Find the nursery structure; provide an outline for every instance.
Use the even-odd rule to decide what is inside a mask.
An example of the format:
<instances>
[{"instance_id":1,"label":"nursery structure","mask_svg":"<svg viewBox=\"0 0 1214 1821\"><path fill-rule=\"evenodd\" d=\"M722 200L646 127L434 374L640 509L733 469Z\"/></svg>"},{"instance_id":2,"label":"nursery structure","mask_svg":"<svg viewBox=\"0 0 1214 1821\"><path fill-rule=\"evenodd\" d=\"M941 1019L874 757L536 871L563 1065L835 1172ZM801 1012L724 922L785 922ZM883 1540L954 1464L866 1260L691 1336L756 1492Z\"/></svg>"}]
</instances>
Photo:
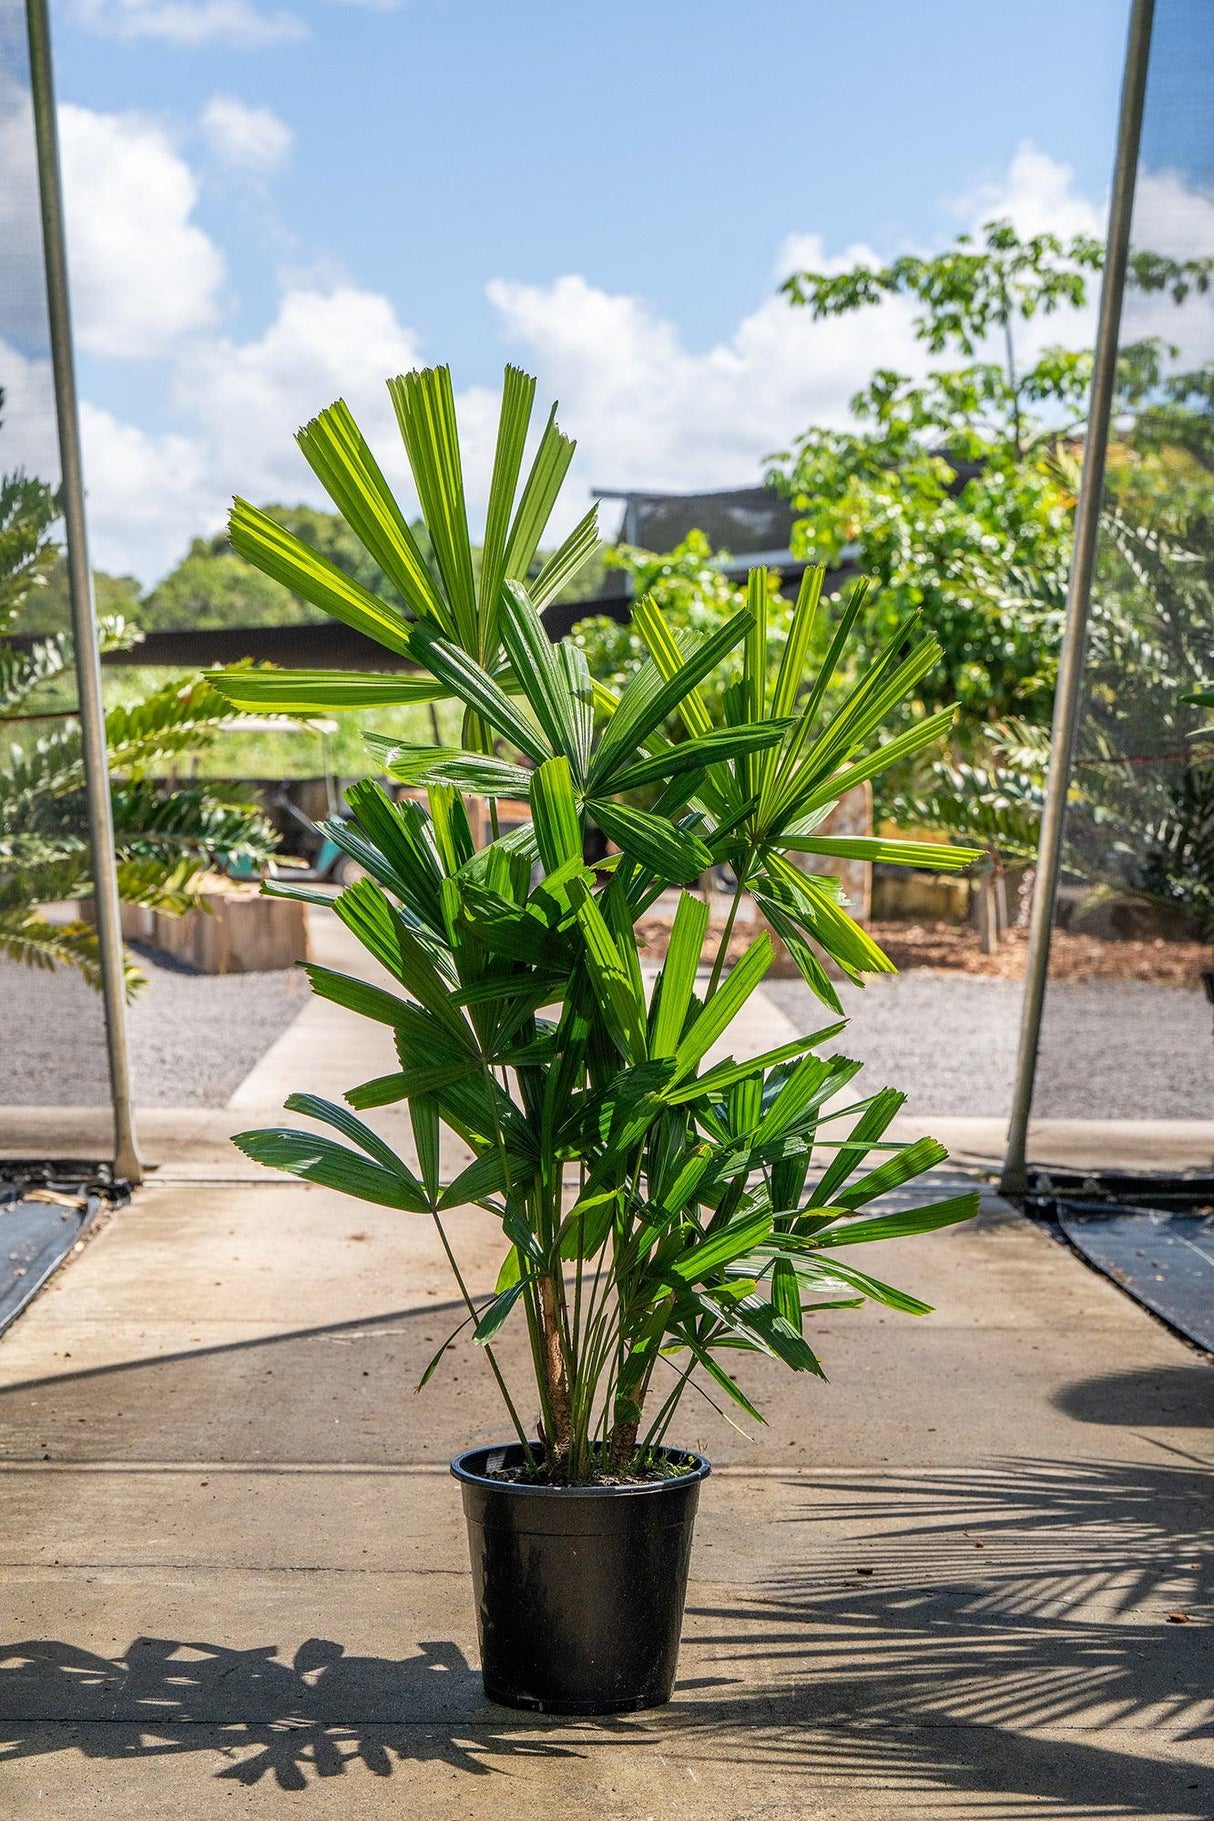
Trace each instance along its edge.
<instances>
[{"instance_id":1,"label":"nursery structure","mask_svg":"<svg viewBox=\"0 0 1214 1821\"><path fill-rule=\"evenodd\" d=\"M1210 82L1214 40L1207 9L1178 0L1134 5L1084 496L1037 895L1019 1067L1006 1089L1013 1111L1005 1157L985 1142L1009 1189L1024 1190L1034 1168L1101 1166L1115 1134L1121 1159L1166 1172L1209 1166L1214 1062L1209 1013L1196 979L1177 987L1167 1031L1145 1015L1138 966L1143 945L1209 931L1214 773L1194 739L1209 711L1184 699L1212 675L1210 520L1194 509L1179 529L1110 512L1098 455L1118 427L1110 418L1113 369L1137 361L1162 435L1209 436L1208 368L1214 336L1209 287ZM0 30L11 274L0 303L0 477L25 473L6 493L4 529L21 583L48 571L53 586L8 588L1 601L19 656L59 670L53 700L42 687L33 712L14 689L0 703L10 743L64 748L77 772L71 835L91 898L71 880L51 903L33 897L26 873L45 837L45 801L14 772L6 811L5 954L0 967L9 1066L0 1093L0 1140L12 1159L69 1157L138 1178L134 1087L128 1060L97 678L97 642L87 560L45 7L40 0L2 0ZM1125 957L1126 978L1074 986L1049 977L1050 934L1061 926ZM1191 273L1183 298L1123 280L1139 249L1155 248ZM24 917L42 952L87 948L99 991L70 966L43 973L21 965ZM1139 352L1151 337L1175 349L1152 371ZM52 523L51 490L62 485L63 525ZM52 572L53 538L68 560Z\"/></svg>"},{"instance_id":2,"label":"nursery structure","mask_svg":"<svg viewBox=\"0 0 1214 1821\"><path fill-rule=\"evenodd\" d=\"M1210 937L1214 870L1214 770L1202 732L1210 713L1191 698L1214 674L1214 526L1208 508L1211 362L1214 358L1214 318L1209 287L1214 251L1209 186L1214 138L1214 21L1203 7L1165 0L1134 7L1110 223L1109 244L1062 662L1055 706L1053 761L1039 860L1019 1061L1004 1187L1023 1192L1033 1166L1102 1171L1110 1164L1162 1173L1209 1170L1214 1155L1214 1052L1207 999L1214 977L1177 987L1177 1018L1165 1043L1152 1044L1141 998L1142 942L1163 948L1178 937ZM1104 941L1106 955L1126 957L1121 977L1079 990L1050 976L1051 936L1059 927ZM1150 399L1130 450L1119 441L1114 401L1133 389L1136 370ZM1184 274L1167 285L1155 281L1141 250L1164 254ZM1165 499L1151 455L1165 448L1171 465ZM1106 484L1115 463L1123 485Z\"/></svg>"}]
</instances>

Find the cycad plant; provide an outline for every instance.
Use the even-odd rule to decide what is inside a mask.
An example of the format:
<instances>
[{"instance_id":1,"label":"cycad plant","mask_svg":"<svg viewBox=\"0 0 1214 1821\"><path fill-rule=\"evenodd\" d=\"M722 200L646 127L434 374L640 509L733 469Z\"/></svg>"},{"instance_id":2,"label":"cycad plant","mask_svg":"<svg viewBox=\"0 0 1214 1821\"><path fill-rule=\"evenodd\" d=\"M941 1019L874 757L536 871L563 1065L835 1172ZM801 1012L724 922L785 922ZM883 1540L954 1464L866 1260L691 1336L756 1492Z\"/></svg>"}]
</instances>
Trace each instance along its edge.
<instances>
[{"instance_id":1,"label":"cycad plant","mask_svg":"<svg viewBox=\"0 0 1214 1821\"><path fill-rule=\"evenodd\" d=\"M0 724L15 736L0 757L0 955L36 968L74 967L94 986L100 979L96 926L88 919L60 922L44 914L48 904L92 896L83 750L73 703L64 707L63 681L72 675L72 647L66 632L22 639L22 614L60 553L51 531L60 512L53 489L37 478L17 473L0 478ZM273 848L273 830L254 805L225 799L214 787L164 787L156 774L178 754L196 752L232 713L231 706L200 678L168 684L138 702L110 710L105 727L114 782L112 796L120 896L126 901L178 914L201 902L195 889L199 875L212 863L263 862ZM140 635L117 615L99 619L99 639L104 650L128 648ZM142 977L128 965L127 984L133 990Z\"/></svg>"},{"instance_id":2,"label":"cycad plant","mask_svg":"<svg viewBox=\"0 0 1214 1821\"><path fill-rule=\"evenodd\" d=\"M1092 903L1122 894L1183 907L1200 935L1214 930L1214 785L1208 769L1209 738L1194 724L1192 682L1206 673L1214 643L1214 588L1206 555L1214 538L1214 521L1208 508L1149 499L1135 511L1115 498L1105 500L1101 515L1100 561L1091 603L1084 663L1084 709L1069 778L1064 866L1070 880L1089 888ZM1035 722L1012 719L988 728L985 753L971 761L939 757L892 795L897 814L907 823L986 844L993 857L1035 862L1051 757L1051 730ZM1063 621L1067 580L1065 569L1051 573L1013 572L1005 582L1007 604L1042 625ZM1073 489L1078 485L1077 464L1059 456L1052 464Z\"/></svg>"},{"instance_id":3,"label":"cycad plant","mask_svg":"<svg viewBox=\"0 0 1214 1821\"><path fill-rule=\"evenodd\" d=\"M790 854L963 867L969 850L817 833L839 793L938 738L950 717L941 713L882 743L881 726L939 654L908 620L832 715L821 708L860 611L857 595L843 611L818 675L804 677L822 574L807 575L775 682L765 667L766 577L752 576L747 607L709 637L675 636L649 603L635 609L650 658L618 695L596 682L575 645L550 643L539 614L597 543L591 513L533 576L531 570L573 448L550 417L523 475L535 381L508 368L479 575L474 575L450 376L440 368L389 382L434 555L428 565L347 407L336 403L300 432L300 446L333 500L409 607L399 614L241 500L232 512L233 547L301 595L415 664L413 675L221 671L211 681L234 704L297 713L442 697L463 704L463 744L451 748L371 740L389 774L426 795L397 801L374 780L349 790L353 820L327 829L367 874L336 897L334 911L396 983L393 990L311 964L314 991L393 1030L400 1070L351 1087L343 1106L300 1092L286 1106L336 1135L288 1128L247 1132L235 1141L261 1163L437 1223L467 1309L466 1320L500 1386L529 1468L555 1486L649 1471L689 1384L762 1419L727 1367L747 1350L821 1376L811 1332L818 1312L872 1300L914 1315L927 1306L852 1264L847 1247L950 1225L975 1212L972 1193L872 1213L869 1206L945 1159L932 1138L896 1144L887 1135L904 1095L853 1093L859 1062L822 1052L840 1020L750 1060L723 1054L729 1031L773 961L766 931L725 971L729 930L710 945L706 902L685 888L712 864L728 862L788 945L812 990L837 1014L833 971L855 981L892 964L848 914L829 871L803 871ZM443 1224L447 1210L474 1203L500 1220L504 1247L495 1293L480 1303L468 1292ZM538 1448L527 1399L508 1387L492 1343L511 1318L527 1324L540 1419ZM476 846L467 795L529 800L531 822ZM673 888L681 888L661 969L646 967L637 922ZM417 1158L407 1162L359 1115L405 1101ZM714 725L697 686L736 647L743 669ZM440 1127L469 1145L475 1160L449 1183L440 1177ZM582 858L592 825L616 850L594 866ZM642 785L661 787L649 810L619 801ZM676 711L686 737L673 743L661 730Z\"/></svg>"}]
</instances>

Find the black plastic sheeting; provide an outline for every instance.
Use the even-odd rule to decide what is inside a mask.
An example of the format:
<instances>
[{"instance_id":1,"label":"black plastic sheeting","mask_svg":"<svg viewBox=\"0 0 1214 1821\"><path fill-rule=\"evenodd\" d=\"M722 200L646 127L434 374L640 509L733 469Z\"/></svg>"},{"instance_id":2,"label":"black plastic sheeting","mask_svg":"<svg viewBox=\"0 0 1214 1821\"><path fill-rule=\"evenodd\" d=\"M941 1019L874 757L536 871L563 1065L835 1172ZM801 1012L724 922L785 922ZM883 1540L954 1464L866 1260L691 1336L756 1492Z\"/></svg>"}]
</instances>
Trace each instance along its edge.
<instances>
[{"instance_id":1,"label":"black plastic sheeting","mask_svg":"<svg viewBox=\"0 0 1214 1821\"><path fill-rule=\"evenodd\" d=\"M101 1208L117 1199L113 1186L105 1182L72 1180L68 1177L49 1176L44 1180L0 1183L0 1334L13 1322L55 1270L69 1256Z\"/></svg>"},{"instance_id":2,"label":"black plastic sheeting","mask_svg":"<svg viewBox=\"0 0 1214 1821\"><path fill-rule=\"evenodd\" d=\"M1068 1239L1090 1263L1195 1345L1214 1353L1214 1178L1175 1176L1041 1177L1033 1184L1026 1211L1056 1222Z\"/></svg>"}]
</instances>

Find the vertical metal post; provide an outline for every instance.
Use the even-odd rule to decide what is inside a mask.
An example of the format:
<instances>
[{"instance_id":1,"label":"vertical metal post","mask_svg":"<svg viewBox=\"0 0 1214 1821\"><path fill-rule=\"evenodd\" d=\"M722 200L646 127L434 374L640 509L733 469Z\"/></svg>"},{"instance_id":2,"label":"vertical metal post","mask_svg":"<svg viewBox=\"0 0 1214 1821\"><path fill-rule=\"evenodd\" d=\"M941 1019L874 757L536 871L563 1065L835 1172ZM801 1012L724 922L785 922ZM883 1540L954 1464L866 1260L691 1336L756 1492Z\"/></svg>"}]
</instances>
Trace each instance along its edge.
<instances>
[{"instance_id":1,"label":"vertical metal post","mask_svg":"<svg viewBox=\"0 0 1214 1821\"><path fill-rule=\"evenodd\" d=\"M142 1174L135 1133L125 1015L124 965L99 653L87 541L60 170L47 0L26 0L32 98L67 548L67 559L99 949L114 1124L114 1173L137 1183Z\"/></svg>"},{"instance_id":2,"label":"vertical metal post","mask_svg":"<svg viewBox=\"0 0 1214 1821\"><path fill-rule=\"evenodd\" d=\"M1031 915L1019 1049L1007 1150L1001 1185L1004 1194L1019 1195L1027 1190L1027 1142L1047 980L1053 922L1083 674L1090 603L1109 432L1154 9L1154 0L1134 0L1129 30L1084 455L1076 517L1064 636L1055 697L1047 797L1043 815Z\"/></svg>"}]
</instances>

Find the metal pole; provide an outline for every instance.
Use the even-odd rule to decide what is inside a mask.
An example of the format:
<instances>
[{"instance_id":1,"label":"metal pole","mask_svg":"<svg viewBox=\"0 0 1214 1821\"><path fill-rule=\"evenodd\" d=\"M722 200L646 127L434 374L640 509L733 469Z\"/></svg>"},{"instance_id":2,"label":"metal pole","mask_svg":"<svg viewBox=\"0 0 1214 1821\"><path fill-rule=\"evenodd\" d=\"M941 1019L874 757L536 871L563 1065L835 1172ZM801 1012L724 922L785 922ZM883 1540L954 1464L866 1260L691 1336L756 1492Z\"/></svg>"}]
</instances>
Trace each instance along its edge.
<instances>
[{"instance_id":1,"label":"metal pole","mask_svg":"<svg viewBox=\"0 0 1214 1821\"><path fill-rule=\"evenodd\" d=\"M135 1135L125 1015L124 964L99 652L87 542L61 184L47 0L26 0L33 109L67 547L67 561L99 949L114 1124L114 1167L116 1175L136 1183L143 1177Z\"/></svg>"},{"instance_id":2,"label":"metal pole","mask_svg":"<svg viewBox=\"0 0 1214 1821\"><path fill-rule=\"evenodd\" d=\"M1155 0L1134 0L1130 21L1090 399L1080 490L1077 506L1065 628L1055 698L1047 796L1043 814L1032 905L1019 1048L1007 1150L1001 1184L1004 1194L1023 1195L1027 1188L1027 1141L1044 1003L1070 777L1073 760L1112 403Z\"/></svg>"}]
</instances>

